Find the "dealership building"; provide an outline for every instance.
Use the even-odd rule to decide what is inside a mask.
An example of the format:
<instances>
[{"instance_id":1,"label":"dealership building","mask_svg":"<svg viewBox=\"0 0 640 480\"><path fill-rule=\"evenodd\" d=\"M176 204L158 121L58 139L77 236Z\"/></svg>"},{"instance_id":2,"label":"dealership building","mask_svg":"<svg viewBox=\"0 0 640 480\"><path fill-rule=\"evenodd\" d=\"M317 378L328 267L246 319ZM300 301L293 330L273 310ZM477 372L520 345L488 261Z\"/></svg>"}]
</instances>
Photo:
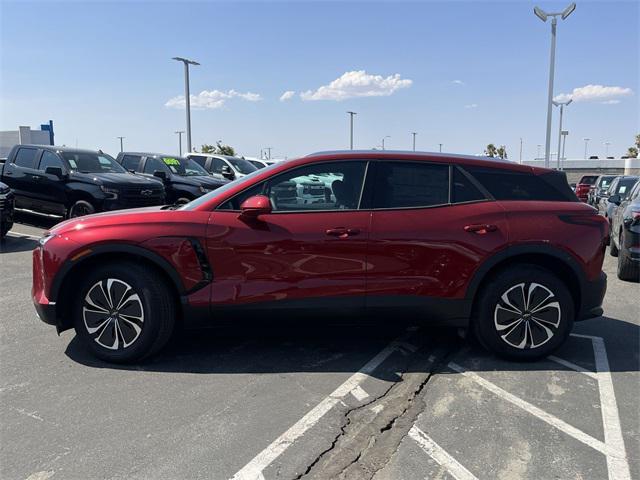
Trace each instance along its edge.
<instances>
[{"instance_id":1,"label":"dealership building","mask_svg":"<svg viewBox=\"0 0 640 480\"><path fill-rule=\"evenodd\" d=\"M19 126L17 130L7 131L0 131L0 158L6 158L13 146L20 144L54 145L54 140L53 121L49 120L48 124L42 124L39 130L33 130L28 126Z\"/></svg>"}]
</instances>

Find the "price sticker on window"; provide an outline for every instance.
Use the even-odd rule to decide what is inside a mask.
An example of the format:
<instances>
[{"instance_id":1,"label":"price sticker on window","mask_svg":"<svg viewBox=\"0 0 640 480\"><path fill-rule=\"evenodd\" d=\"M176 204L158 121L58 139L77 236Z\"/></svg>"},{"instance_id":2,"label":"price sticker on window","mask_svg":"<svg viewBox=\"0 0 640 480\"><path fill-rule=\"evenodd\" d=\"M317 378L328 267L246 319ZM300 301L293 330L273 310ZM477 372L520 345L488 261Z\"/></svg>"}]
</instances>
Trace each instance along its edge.
<instances>
[{"instance_id":1,"label":"price sticker on window","mask_svg":"<svg viewBox=\"0 0 640 480\"><path fill-rule=\"evenodd\" d=\"M171 166L179 166L180 164L179 160L175 159L177 158L168 157L164 157L163 160L166 165Z\"/></svg>"}]
</instances>

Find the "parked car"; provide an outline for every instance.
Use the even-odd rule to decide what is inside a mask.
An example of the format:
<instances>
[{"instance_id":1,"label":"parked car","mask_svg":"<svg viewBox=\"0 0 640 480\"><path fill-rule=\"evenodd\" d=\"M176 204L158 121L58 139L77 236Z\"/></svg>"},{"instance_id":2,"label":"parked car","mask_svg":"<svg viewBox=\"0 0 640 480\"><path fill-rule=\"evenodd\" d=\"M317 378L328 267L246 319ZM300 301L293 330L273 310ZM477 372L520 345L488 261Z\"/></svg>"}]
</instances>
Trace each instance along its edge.
<instances>
[{"instance_id":1,"label":"parked car","mask_svg":"<svg viewBox=\"0 0 640 480\"><path fill-rule=\"evenodd\" d=\"M588 198L591 187L594 185L598 178L598 175L584 175L577 184L575 191L576 195L581 201L586 202L588 201Z\"/></svg>"},{"instance_id":2,"label":"parked car","mask_svg":"<svg viewBox=\"0 0 640 480\"><path fill-rule=\"evenodd\" d=\"M0 172L0 179L15 191L15 209L71 218L103 211L140 207L162 205L165 201L164 188L159 182L129 173L110 156L102 151L83 150L65 147L34 145L17 145L11 151L7 161Z\"/></svg>"},{"instance_id":3,"label":"parked car","mask_svg":"<svg viewBox=\"0 0 640 480\"><path fill-rule=\"evenodd\" d=\"M607 276L601 271L608 234L608 221L575 197L562 172L477 157L404 152L350 151L319 153L253 172L181 207L158 208L93 216L60 223L43 237L33 254L33 301L40 318L61 331L73 328L94 355L111 362L133 362L157 352L168 340L177 318L185 324L209 325L240 315L259 315L263 322L288 311L303 319L370 312L395 321L403 317L471 329L486 348L514 360L545 357L565 342L574 321L601 315ZM330 192L335 201L320 204L278 199L282 185L295 185L329 174L335 176Z\"/></svg>"},{"instance_id":4,"label":"parked car","mask_svg":"<svg viewBox=\"0 0 640 480\"><path fill-rule=\"evenodd\" d=\"M639 177L635 176L617 176L611 183L609 187L602 197L599 204L598 209L603 216L608 219L611 226L611 220L615 214L618 204L609 200L612 195L617 195L621 201L626 199Z\"/></svg>"},{"instance_id":5,"label":"parked car","mask_svg":"<svg viewBox=\"0 0 640 480\"><path fill-rule=\"evenodd\" d=\"M234 180L245 176L259 169L248 161L244 159L230 156L200 153L190 153L185 156L193 160L214 176L221 179Z\"/></svg>"},{"instance_id":6,"label":"parked car","mask_svg":"<svg viewBox=\"0 0 640 480\"><path fill-rule=\"evenodd\" d=\"M14 207L14 195L9 186L4 183L0 182L0 238L4 238L11 229L13 225Z\"/></svg>"},{"instance_id":7,"label":"parked car","mask_svg":"<svg viewBox=\"0 0 640 480\"><path fill-rule=\"evenodd\" d=\"M609 201L619 206L612 220L610 255L618 257L617 275L621 280L640 281L640 181L638 181L624 200L618 193L609 197Z\"/></svg>"},{"instance_id":8,"label":"parked car","mask_svg":"<svg viewBox=\"0 0 640 480\"><path fill-rule=\"evenodd\" d=\"M128 170L161 181L164 185L168 204L183 204L212 191L227 183L228 180L215 178L194 161L187 158L182 158L164 154L137 152L121 152L115 160Z\"/></svg>"},{"instance_id":9,"label":"parked car","mask_svg":"<svg viewBox=\"0 0 640 480\"><path fill-rule=\"evenodd\" d=\"M588 199L587 203L597 208L599 202L603 195L607 190L610 184L616 176L614 175L600 175L594 184L591 188L588 195Z\"/></svg>"},{"instance_id":10,"label":"parked car","mask_svg":"<svg viewBox=\"0 0 640 480\"><path fill-rule=\"evenodd\" d=\"M275 162L271 160L261 159L249 157L244 157L242 158L246 160L252 164L258 169L264 168L269 166L275 163Z\"/></svg>"}]
</instances>

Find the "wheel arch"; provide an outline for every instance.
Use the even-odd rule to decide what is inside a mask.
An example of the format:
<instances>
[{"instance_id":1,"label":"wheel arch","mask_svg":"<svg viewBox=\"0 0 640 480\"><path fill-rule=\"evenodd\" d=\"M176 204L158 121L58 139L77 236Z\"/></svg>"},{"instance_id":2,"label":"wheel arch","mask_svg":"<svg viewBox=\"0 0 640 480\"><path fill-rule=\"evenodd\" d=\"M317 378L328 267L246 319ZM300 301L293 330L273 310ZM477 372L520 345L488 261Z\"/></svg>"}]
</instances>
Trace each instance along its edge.
<instances>
[{"instance_id":1,"label":"wheel arch","mask_svg":"<svg viewBox=\"0 0 640 480\"><path fill-rule=\"evenodd\" d=\"M89 247L90 253L83 256L76 261L67 260L52 283L51 298L61 307L57 314L58 318L58 332L72 328L73 320L70 309L72 304L72 297L77 291L78 282L84 273L97 265L109 262L129 262L143 264L154 269L167 284L173 287L174 297L179 322L182 316L180 299L186 292L179 275L171 265L163 258L151 251L134 245L120 244L116 245L106 245L95 247Z\"/></svg>"}]
</instances>

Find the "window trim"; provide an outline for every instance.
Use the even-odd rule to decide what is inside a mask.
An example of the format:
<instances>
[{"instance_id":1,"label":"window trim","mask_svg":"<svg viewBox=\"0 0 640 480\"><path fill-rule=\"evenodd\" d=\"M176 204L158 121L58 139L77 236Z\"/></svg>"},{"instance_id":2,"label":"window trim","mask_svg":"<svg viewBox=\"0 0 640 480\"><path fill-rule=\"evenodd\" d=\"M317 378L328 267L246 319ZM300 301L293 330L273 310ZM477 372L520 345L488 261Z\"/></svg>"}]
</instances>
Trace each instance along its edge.
<instances>
[{"instance_id":1,"label":"window trim","mask_svg":"<svg viewBox=\"0 0 640 480\"><path fill-rule=\"evenodd\" d=\"M365 167L362 184L357 207L354 209L339 209L317 210L300 210L272 211L269 215L282 214L316 213L369 211L369 209L365 210L361 209L362 198L367 180L367 176L371 160L361 159L336 159L338 160L314 163L310 163L291 168L259 182L251 185L219 204L213 211L217 211L233 213L238 213L242 210L234 210L219 208L247 191L259 185L267 182L294 171L311 166L340 163L355 162L365 162Z\"/></svg>"}]
</instances>

